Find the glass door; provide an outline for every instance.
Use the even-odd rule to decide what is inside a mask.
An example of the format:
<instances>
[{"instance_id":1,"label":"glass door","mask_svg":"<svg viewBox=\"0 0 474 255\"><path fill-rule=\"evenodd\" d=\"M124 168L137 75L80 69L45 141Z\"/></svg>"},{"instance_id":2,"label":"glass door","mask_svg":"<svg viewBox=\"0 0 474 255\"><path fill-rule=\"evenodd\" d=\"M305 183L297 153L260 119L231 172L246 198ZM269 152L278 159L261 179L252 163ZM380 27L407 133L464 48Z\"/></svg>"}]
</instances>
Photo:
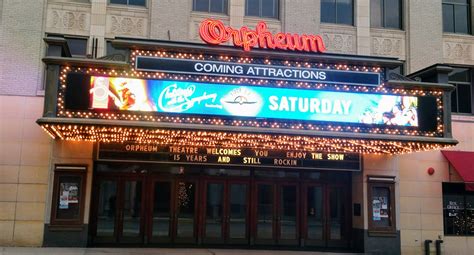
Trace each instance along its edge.
<instances>
[{"instance_id":1,"label":"glass door","mask_svg":"<svg viewBox=\"0 0 474 255\"><path fill-rule=\"evenodd\" d=\"M203 243L224 243L225 238L224 231L224 224L227 217L224 215L225 191L225 181L205 181L205 195L204 218L204 230Z\"/></svg>"},{"instance_id":2,"label":"glass door","mask_svg":"<svg viewBox=\"0 0 474 255\"><path fill-rule=\"evenodd\" d=\"M255 187L254 202L254 212L253 217L255 222L254 225L254 232L255 244L269 245L276 244L275 225L276 216L275 207L275 185L271 183L267 183L257 182Z\"/></svg>"},{"instance_id":3,"label":"glass door","mask_svg":"<svg viewBox=\"0 0 474 255\"><path fill-rule=\"evenodd\" d=\"M143 243L143 220L144 216L143 203L143 181L139 179L132 180L129 178L121 180L119 211L119 228L118 243Z\"/></svg>"},{"instance_id":4,"label":"glass door","mask_svg":"<svg viewBox=\"0 0 474 255\"><path fill-rule=\"evenodd\" d=\"M299 221L298 190L298 186L295 184L278 184L278 207L276 221L277 236L277 240L278 244L283 245L297 245L299 242L299 236L298 229Z\"/></svg>"},{"instance_id":5,"label":"glass door","mask_svg":"<svg viewBox=\"0 0 474 255\"><path fill-rule=\"evenodd\" d=\"M298 185L295 183L277 183L279 184L256 182L256 193L254 196L255 209L254 216L255 221L254 228L255 244L270 245L297 245L299 242L299 233Z\"/></svg>"},{"instance_id":6,"label":"glass door","mask_svg":"<svg viewBox=\"0 0 474 255\"><path fill-rule=\"evenodd\" d=\"M149 233L150 239L149 237L150 242L155 243L171 243L172 210L172 203L173 199L172 194L172 182L169 180L163 179L152 179L151 202L151 212L149 212L150 221L148 225L150 228Z\"/></svg>"},{"instance_id":7,"label":"glass door","mask_svg":"<svg viewBox=\"0 0 474 255\"><path fill-rule=\"evenodd\" d=\"M204 228L203 231L203 242L213 244L248 244L248 196L248 183L224 180L205 180L205 195L203 217Z\"/></svg>"},{"instance_id":8,"label":"glass door","mask_svg":"<svg viewBox=\"0 0 474 255\"><path fill-rule=\"evenodd\" d=\"M226 211L226 228L227 238L226 243L231 244L248 244L249 240L248 235L248 222L249 208L248 204L249 198L249 186L248 182L241 182L229 181L227 187L227 197L228 199Z\"/></svg>"},{"instance_id":9,"label":"glass door","mask_svg":"<svg viewBox=\"0 0 474 255\"><path fill-rule=\"evenodd\" d=\"M93 232L92 234L94 243L112 243L116 242L117 232L117 219L119 214L117 208L118 182L119 184L118 178L98 178L94 187L96 196L95 197L95 217L92 218L93 223Z\"/></svg>"},{"instance_id":10,"label":"glass door","mask_svg":"<svg viewBox=\"0 0 474 255\"><path fill-rule=\"evenodd\" d=\"M348 227L348 221L350 216L348 213L348 208L346 208L348 203L347 200L346 188L343 186L336 186L328 185L327 190L327 215L326 219L327 235L327 247L345 247L349 244Z\"/></svg>"},{"instance_id":11,"label":"glass door","mask_svg":"<svg viewBox=\"0 0 474 255\"><path fill-rule=\"evenodd\" d=\"M175 181L174 194L174 217L172 226L173 232L172 238L175 243L195 243L197 239L196 240L197 232L196 228L197 222L197 181L193 180L178 179Z\"/></svg>"},{"instance_id":12,"label":"glass door","mask_svg":"<svg viewBox=\"0 0 474 255\"><path fill-rule=\"evenodd\" d=\"M325 220L324 191L322 185L314 184L308 184L303 187L304 198L303 215L303 235L305 239L305 246L325 246Z\"/></svg>"},{"instance_id":13,"label":"glass door","mask_svg":"<svg viewBox=\"0 0 474 255\"><path fill-rule=\"evenodd\" d=\"M93 243L143 243L143 220L144 216L143 205L143 181L140 177L122 176L98 176L95 188L96 200L96 206L93 219Z\"/></svg>"},{"instance_id":14,"label":"glass door","mask_svg":"<svg viewBox=\"0 0 474 255\"><path fill-rule=\"evenodd\" d=\"M303 184L303 214L302 235L304 239L304 246L311 246L337 248L347 248L349 244L350 211L348 211L350 202L346 192L347 188L343 185L309 183Z\"/></svg>"}]
</instances>

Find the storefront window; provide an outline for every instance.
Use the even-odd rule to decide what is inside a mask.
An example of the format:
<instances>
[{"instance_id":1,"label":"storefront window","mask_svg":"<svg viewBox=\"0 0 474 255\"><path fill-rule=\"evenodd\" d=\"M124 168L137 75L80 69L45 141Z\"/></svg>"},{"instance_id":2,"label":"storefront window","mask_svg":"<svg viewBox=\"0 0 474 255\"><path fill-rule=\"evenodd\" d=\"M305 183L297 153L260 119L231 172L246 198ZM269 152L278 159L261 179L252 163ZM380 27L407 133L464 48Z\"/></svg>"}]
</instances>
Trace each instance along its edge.
<instances>
[{"instance_id":1,"label":"storefront window","mask_svg":"<svg viewBox=\"0 0 474 255\"><path fill-rule=\"evenodd\" d=\"M55 169L54 178L53 197L51 221L51 225L81 225L84 211L84 194L86 174L86 166L73 166L57 165Z\"/></svg>"},{"instance_id":2,"label":"storefront window","mask_svg":"<svg viewBox=\"0 0 474 255\"><path fill-rule=\"evenodd\" d=\"M444 228L445 235L459 235L463 236L468 235L474 235L474 192L465 190L465 185L462 183L443 183L443 206Z\"/></svg>"},{"instance_id":3,"label":"storefront window","mask_svg":"<svg viewBox=\"0 0 474 255\"><path fill-rule=\"evenodd\" d=\"M369 228L369 232L373 234L379 233L382 234L391 234L396 232L394 205L395 205L394 196L394 177L369 176L367 186L368 192Z\"/></svg>"}]
</instances>

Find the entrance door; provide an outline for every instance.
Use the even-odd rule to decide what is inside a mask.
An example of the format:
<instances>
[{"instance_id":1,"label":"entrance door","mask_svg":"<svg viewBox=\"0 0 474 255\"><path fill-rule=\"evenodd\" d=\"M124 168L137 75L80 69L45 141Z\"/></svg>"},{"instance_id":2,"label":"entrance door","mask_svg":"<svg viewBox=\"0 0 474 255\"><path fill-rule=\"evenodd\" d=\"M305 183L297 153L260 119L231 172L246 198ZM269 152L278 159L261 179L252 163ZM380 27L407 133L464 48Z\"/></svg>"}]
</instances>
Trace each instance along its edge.
<instances>
[{"instance_id":1,"label":"entrance door","mask_svg":"<svg viewBox=\"0 0 474 255\"><path fill-rule=\"evenodd\" d=\"M348 247L348 222L349 216L346 207L348 203L346 189L344 186L338 186L326 184L305 184L303 188L303 195L304 201L303 210L303 236L305 240L305 246L331 247L340 248Z\"/></svg>"},{"instance_id":2,"label":"entrance door","mask_svg":"<svg viewBox=\"0 0 474 255\"><path fill-rule=\"evenodd\" d=\"M172 241L176 243L187 243L189 244L196 243L197 239L197 214L198 210L197 203L198 193L196 180L186 179L175 179L174 196L174 200L173 211L174 213L172 227Z\"/></svg>"},{"instance_id":3,"label":"entrance door","mask_svg":"<svg viewBox=\"0 0 474 255\"><path fill-rule=\"evenodd\" d=\"M280 183L276 184L264 182L256 182L255 188L254 205L254 217L255 221L253 226L255 237L255 244L270 245L278 244L281 245L298 245L299 231L298 225L299 223L298 196L298 185L295 183Z\"/></svg>"},{"instance_id":4,"label":"entrance door","mask_svg":"<svg viewBox=\"0 0 474 255\"><path fill-rule=\"evenodd\" d=\"M349 212L349 208L346 208L347 204L347 197L346 188L343 186L335 186L329 185L327 189L327 215L326 219L327 233L327 247L347 247L349 243L348 228L348 221L350 216Z\"/></svg>"},{"instance_id":5,"label":"entrance door","mask_svg":"<svg viewBox=\"0 0 474 255\"><path fill-rule=\"evenodd\" d=\"M197 199L198 195L197 186L197 181L193 180L178 178L173 179L168 176L152 176L150 183L150 200L147 218L148 226L148 239L150 243L179 243L194 244L197 240Z\"/></svg>"},{"instance_id":6,"label":"entrance door","mask_svg":"<svg viewBox=\"0 0 474 255\"><path fill-rule=\"evenodd\" d=\"M205 180L205 193L203 219L203 242L211 244L248 244L248 197L249 187L248 182L243 182L223 180Z\"/></svg>"},{"instance_id":7,"label":"entrance door","mask_svg":"<svg viewBox=\"0 0 474 255\"><path fill-rule=\"evenodd\" d=\"M325 221L325 199L323 185L313 184L308 185L303 188L304 198L304 213L303 211L304 225L307 227L303 227L304 231L303 235L305 238L305 245L312 246L326 246Z\"/></svg>"},{"instance_id":8,"label":"entrance door","mask_svg":"<svg viewBox=\"0 0 474 255\"><path fill-rule=\"evenodd\" d=\"M93 225L93 242L98 243L143 243L143 221L144 215L143 204L143 199L144 187L142 178L129 176L125 177L116 176L112 177L104 176L98 176L95 194L99 194L96 198L96 216Z\"/></svg>"},{"instance_id":9,"label":"entrance door","mask_svg":"<svg viewBox=\"0 0 474 255\"><path fill-rule=\"evenodd\" d=\"M148 225L149 229L148 235L150 243L170 243L172 239L173 213L173 205L172 201L174 201L173 182L165 178L153 178L151 181L151 199Z\"/></svg>"}]
</instances>

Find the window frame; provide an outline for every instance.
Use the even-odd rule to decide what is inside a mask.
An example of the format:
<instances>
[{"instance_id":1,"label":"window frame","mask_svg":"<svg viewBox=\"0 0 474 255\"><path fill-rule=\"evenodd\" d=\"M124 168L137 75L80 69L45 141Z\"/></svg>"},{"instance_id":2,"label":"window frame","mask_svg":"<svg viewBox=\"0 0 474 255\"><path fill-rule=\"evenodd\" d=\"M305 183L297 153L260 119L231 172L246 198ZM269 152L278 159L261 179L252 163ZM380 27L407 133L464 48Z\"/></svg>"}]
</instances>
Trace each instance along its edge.
<instances>
[{"instance_id":1,"label":"window frame","mask_svg":"<svg viewBox=\"0 0 474 255\"><path fill-rule=\"evenodd\" d=\"M245 0L245 11L244 15L247 17L254 17L268 19L274 19L279 20L280 18L280 6L281 8L280 0L272 0L274 5L276 4L276 8L275 6L273 6L275 11L276 11L275 16L271 17L264 17L262 14L262 4L263 0L258 0L259 2L259 14L258 16L252 15L248 15L248 1L250 0Z\"/></svg>"},{"instance_id":2,"label":"window frame","mask_svg":"<svg viewBox=\"0 0 474 255\"><path fill-rule=\"evenodd\" d=\"M466 200L468 195L474 195L474 192L466 191L464 187L466 183L460 182L443 182L442 185L442 199L443 207L442 205L443 223L443 234L446 236L452 236L459 237L463 236L466 237L470 237L474 236L474 232L471 234L467 234L468 230L467 226L468 222L467 220L466 222L467 213L468 209L467 208ZM453 234L447 233L446 221L445 210L449 210L444 207L445 201L445 195L454 194L445 190L446 185L447 186L451 186L450 189L461 189L464 191L461 193L456 193L456 195L458 195L462 196L464 208L463 207L464 221L464 233L459 235L457 234ZM474 210L474 206L473 205L472 210ZM460 187L455 187L455 186L459 186Z\"/></svg>"},{"instance_id":3,"label":"window frame","mask_svg":"<svg viewBox=\"0 0 474 255\"><path fill-rule=\"evenodd\" d=\"M87 180L87 172L88 166L80 164L56 164L54 167L53 192L52 196L51 211L50 226L69 227L80 227L83 225L85 209L85 199ZM68 176L79 177L81 178L80 184L79 199L78 207L79 205L79 214L78 218L74 219L57 219L57 212L59 208L59 188L60 190L59 182L60 178L64 176Z\"/></svg>"},{"instance_id":4,"label":"window frame","mask_svg":"<svg viewBox=\"0 0 474 255\"><path fill-rule=\"evenodd\" d=\"M350 26L354 26L355 6L354 7L355 1L356 0L350 0L352 1L351 8L352 6L351 11L352 15L351 20L351 24L342 23L338 22L338 10L337 12L338 6L338 1L340 0L334 0L335 2L335 11L334 15L336 20L335 22L331 22L323 21L322 18L322 14L321 17L321 23L332 24L343 25ZM321 9L322 11L322 7L321 5ZM321 3L322 5L322 0Z\"/></svg>"},{"instance_id":5,"label":"window frame","mask_svg":"<svg viewBox=\"0 0 474 255\"><path fill-rule=\"evenodd\" d=\"M372 26L372 22L370 22L370 27L372 28L389 29L393 29L404 30L404 18L403 20L404 12L404 0L398 0L399 2L399 6L400 6L398 14L398 19L400 24L399 27L390 27L386 25L386 20L385 5L385 1L394 1L392 0L380 0L381 4L380 13L382 24L381 26ZM370 8L370 12L369 14L371 20L372 18L372 8Z\"/></svg>"},{"instance_id":6,"label":"window frame","mask_svg":"<svg viewBox=\"0 0 474 255\"><path fill-rule=\"evenodd\" d=\"M145 4L143 5L137 5L129 4L129 1L131 0L126 0L127 2L126 4L114 3L110 2L113 0L108 0L108 4L110 5L121 6L133 7L140 8L147 8L148 6L148 0L145 0Z\"/></svg>"},{"instance_id":7,"label":"window frame","mask_svg":"<svg viewBox=\"0 0 474 255\"><path fill-rule=\"evenodd\" d=\"M396 235L396 211L395 188L395 176L389 176L367 175L367 206L368 214L367 212L368 222L368 231L369 235L374 236L392 236ZM390 226L386 227L379 227L374 224L373 215L373 207L372 203L373 195L373 188L387 188L389 191L390 202L388 210L389 216Z\"/></svg>"},{"instance_id":8,"label":"window frame","mask_svg":"<svg viewBox=\"0 0 474 255\"><path fill-rule=\"evenodd\" d=\"M469 67L463 66L450 66L453 68L461 68L468 69L469 73L469 77L470 81L462 81L450 80L449 73L448 76L448 83L454 86L456 88L450 92L450 96L451 104L449 105L451 108L451 114L462 115L473 115L474 113L474 88L473 84L474 78L474 69ZM458 85L469 85L470 87L470 97L471 109L469 113L465 112L459 112L459 99L457 91L458 91ZM453 111L452 107L451 107L453 103L453 93L456 93L456 107L457 107L456 111Z\"/></svg>"},{"instance_id":9,"label":"window frame","mask_svg":"<svg viewBox=\"0 0 474 255\"><path fill-rule=\"evenodd\" d=\"M110 38L106 38L105 41L105 52L104 56L108 56L119 55L123 56L125 58L121 61L127 61L130 57L130 50L127 48L118 49L114 47L113 48L112 41L115 39ZM109 50L109 47L113 49L111 53Z\"/></svg>"},{"instance_id":10,"label":"window frame","mask_svg":"<svg viewBox=\"0 0 474 255\"><path fill-rule=\"evenodd\" d=\"M442 27L443 33L462 34L466 35L470 35L472 34L471 9L471 0L466 0L469 2L466 4L464 4L452 2L444 2L447 1L451 1L449 0L442 0ZM456 14L454 6L466 6L467 8L467 33L461 32L456 32L456 21L455 14ZM448 5L453 6L453 32L444 30L444 18L443 7L444 5Z\"/></svg>"},{"instance_id":11,"label":"window frame","mask_svg":"<svg viewBox=\"0 0 474 255\"><path fill-rule=\"evenodd\" d=\"M218 14L229 15L229 0L221 0L222 2L226 1L227 3L227 8L226 8L222 8L225 9L224 12L211 12L211 0L207 0L208 2L208 11L195 10L196 2L197 0L193 0L192 5L192 11L195 12L210 13L214 14ZM225 7L224 2L223 5Z\"/></svg>"},{"instance_id":12,"label":"window frame","mask_svg":"<svg viewBox=\"0 0 474 255\"><path fill-rule=\"evenodd\" d=\"M90 55L90 53L88 53L89 47L89 41L90 37L72 36L68 35L64 35L64 38L67 42L68 47L72 57L79 58L88 58L88 55ZM71 39L76 40L85 40L85 54L83 55L73 54L70 45L69 41L67 41Z\"/></svg>"}]
</instances>

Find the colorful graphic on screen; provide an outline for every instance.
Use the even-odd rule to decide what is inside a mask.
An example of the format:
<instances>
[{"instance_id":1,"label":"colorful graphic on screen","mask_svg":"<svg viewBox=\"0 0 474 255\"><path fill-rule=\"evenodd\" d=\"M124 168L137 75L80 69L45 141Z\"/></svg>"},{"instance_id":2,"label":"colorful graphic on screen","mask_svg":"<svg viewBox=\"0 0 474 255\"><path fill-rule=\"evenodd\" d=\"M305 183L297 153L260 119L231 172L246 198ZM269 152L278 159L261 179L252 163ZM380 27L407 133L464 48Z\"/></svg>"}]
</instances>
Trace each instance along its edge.
<instances>
[{"instance_id":1,"label":"colorful graphic on screen","mask_svg":"<svg viewBox=\"0 0 474 255\"><path fill-rule=\"evenodd\" d=\"M209 115L297 120L389 125L418 127L418 119L417 110L418 102L417 97L344 92L323 91L300 89L279 88L226 84L218 84L178 81L104 77L92 76L91 81L91 108L115 110L189 114L196 115Z\"/></svg>"}]
</instances>

